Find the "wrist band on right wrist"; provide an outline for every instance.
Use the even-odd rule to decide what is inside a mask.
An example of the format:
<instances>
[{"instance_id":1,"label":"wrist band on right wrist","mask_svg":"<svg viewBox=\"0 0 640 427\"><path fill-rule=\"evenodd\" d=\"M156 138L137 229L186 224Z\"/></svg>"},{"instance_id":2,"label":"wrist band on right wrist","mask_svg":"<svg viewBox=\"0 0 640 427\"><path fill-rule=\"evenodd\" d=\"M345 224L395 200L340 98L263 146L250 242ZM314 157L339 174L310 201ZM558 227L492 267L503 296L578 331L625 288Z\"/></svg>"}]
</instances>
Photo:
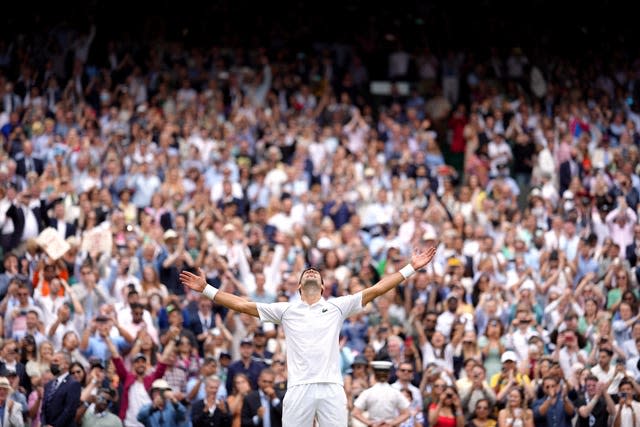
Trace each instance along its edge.
<instances>
[{"instance_id":1,"label":"wrist band on right wrist","mask_svg":"<svg viewBox=\"0 0 640 427\"><path fill-rule=\"evenodd\" d=\"M403 277L405 279L409 278L411 276L415 273L415 270L411 264L410 263L406 265L401 269L399 271L400 273Z\"/></svg>"},{"instance_id":2,"label":"wrist band on right wrist","mask_svg":"<svg viewBox=\"0 0 640 427\"><path fill-rule=\"evenodd\" d=\"M202 292L203 295L212 300L214 300L215 296L220 291L211 285L207 284L203 291Z\"/></svg>"}]
</instances>

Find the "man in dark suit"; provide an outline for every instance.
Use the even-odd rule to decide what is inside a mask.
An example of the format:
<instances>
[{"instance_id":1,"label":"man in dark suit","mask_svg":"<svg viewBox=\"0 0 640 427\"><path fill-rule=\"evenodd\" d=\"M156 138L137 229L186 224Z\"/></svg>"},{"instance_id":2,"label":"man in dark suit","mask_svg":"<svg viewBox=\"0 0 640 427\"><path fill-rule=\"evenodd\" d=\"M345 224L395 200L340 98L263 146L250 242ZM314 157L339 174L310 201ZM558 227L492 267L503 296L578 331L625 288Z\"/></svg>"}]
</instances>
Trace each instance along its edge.
<instances>
[{"instance_id":1,"label":"man in dark suit","mask_svg":"<svg viewBox=\"0 0 640 427\"><path fill-rule=\"evenodd\" d=\"M572 146L571 151L571 158L561 163L559 167L559 194L563 194L563 192L569 188L571 181L573 177L581 177L582 172L579 164L577 161L578 152L576 148Z\"/></svg>"},{"instance_id":2,"label":"man in dark suit","mask_svg":"<svg viewBox=\"0 0 640 427\"><path fill-rule=\"evenodd\" d=\"M228 405L226 401L217 399L217 395L221 382L219 377L214 375L206 378L205 389L206 395L204 399L199 400L194 403L191 409L191 417L193 427L231 427L231 414Z\"/></svg>"},{"instance_id":3,"label":"man in dark suit","mask_svg":"<svg viewBox=\"0 0 640 427\"><path fill-rule=\"evenodd\" d=\"M25 140L23 143L23 148L22 153L17 156L17 162L16 173L22 177L26 177L27 173L32 171L36 172L40 176L43 172L44 168L44 164L43 160L33 156L33 143L29 140Z\"/></svg>"},{"instance_id":4,"label":"man in dark suit","mask_svg":"<svg viewBox=\"0 0 640 427\"><path fill-rule=\"evenodd\" d=\"M629 262L632 267L637 265L638 256L640 253L640 225L635 224L634 227L634 237L632 243L628 245L625 249L625 257Z\"/></svg>"},{"instance_id":5,"label":"man in dark suit","mask_svg":"<svg viewBox=\"0 0 640 427\"><path fill-rule=\"evenodd\" d=\"M56 352L51 360L50 369L55 378L46 384L44 392L44 400L42 404L42 425L56 427L76 427L75 416L80 402L81 384L74 379L69 374L68 370L71 363L71 357L66 353Z\"/></svg>"},{"instance_id":6,"label":"man in dark suit","mask_svg":"<svg viewBox=\"0 0 640 427\"><path fill-rule=\"evenodd\" d=\"M59 235L64 239L66 239L71 236L75 236L76 232L76 226L73 224L65 221L65 208L63 199L59 199L54 201L53 208L53 217L48 217L48 225L53 228L57 230Z\"/></svg>"},{"instance_id":7,"label":"man in dark suit","mask_svg":"<svg viewBox=\"0 0 640 427\"><path fill-rule=\"evenodd\" d=\"M198 342L198 349L201 356L203 356L203 345L205 340L209 335L210 330L217 326L213 310L213 302L202 295L197 301L190 304L187 308L188 317L187 328L192 331Z\"/></svg>"},{"instance_id":8,"label":"man in dark suit","mask_svg":"<svg viewBox=\"0 0 640 427\"><path fill-rule=\"evenodd\" d=\"M250 392L244 399L242 408L241 419L241 427L282 427L282 400L283 396L278 396L274 387L275 373L270 369L264 369L261 373L258 382L258 390Z\"/></svg>"}]
</instances>

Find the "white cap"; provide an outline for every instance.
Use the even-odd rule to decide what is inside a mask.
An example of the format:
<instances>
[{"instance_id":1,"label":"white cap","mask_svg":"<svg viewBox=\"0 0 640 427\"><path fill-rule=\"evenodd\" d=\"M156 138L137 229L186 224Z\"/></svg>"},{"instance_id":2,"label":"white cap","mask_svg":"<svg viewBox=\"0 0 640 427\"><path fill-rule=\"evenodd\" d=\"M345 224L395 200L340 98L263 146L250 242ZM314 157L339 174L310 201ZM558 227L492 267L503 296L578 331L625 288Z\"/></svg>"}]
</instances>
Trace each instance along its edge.
<instances>
[{"instance_id":1,"label":"white cap","mask_svg":"<svg viewBox=\"0 0 640 427\"><path fill-rule=\"evenodd\" d=\"M527 279L521 284L520 289L522 291L527 290L532 291L535 289L535 285L532 279Z\"/></svg>"},{"instance_id":2,"label":"white cap","mask_svg":"<svg viewBox=\"0 0 640 427\"><path fill-rule=\"evenodd\" d=\"M437 238L436 234L431 230L430 229L426 231L425 232L422 237L423 240L436 240Z\"/></svg>"},{"instance_id":3,"label":"white cap","mask_svg":"<svg viewBox=\"0 0 640 427\"><path fill-rule=\"evenodd\" d=\"M321 250L330 249L334 247L333 241L328 237L324 236L317 240L317 248Z\"/></svg>"},{"instance_id":4,"label":"white cap","mask_svg":"<svg viewBox=\"0 0 640 427\"><path fill-rule=\"evenodd\" d=\"M151 389L171 389L171 387L167 381L163 379L158 379L154 381L153 381Z\"/></svg>"},{"instance_id":5,"label":"white cap","mask_svg":"<svg viewBox=\"0 0 640 427\"><path fill-rule=\"evenodd\" d=\"M573 199L574 197L574 193L570 190L565 190L563 193L562 198L565 199Z\"/></svg>"},{"instance_id":6,"label":"white cap","mask_svg":"<svg viewBox=\"0 0 640 427\"><path fill-rule=\"evenodd\" d=\"M369 363L374 370L391 370L393 363L389 361L373 361Z\"/></svg>"},{"instance_id":7,"label":"white cap","mask_svg":"<svg viewBox=\"0 0 640 427\"><path fill-rule=\"evenodd\" d=\"M173 229L169 229L164 233L163 237L165 241L172 238L177 238L178 236L178 234Z\"/></svg>"},{"instance_id":8,"label":"white cap","mask_svg":"<svg viewBox=\"0 0 640 427\"><path fill-rule=\"evenodd\" d=\"M505 363L506 361L510 361L517 362L518 360L518 358L515 352L510 350L505 352L504 352L501 357L501 363Z\"/></svg>"},{"instance_id":9,"label":"white cap","mask_svg":"<svg viewBox=\"0 0 640 427\"><path fill-rule=\"evenodd\" d=\"M542 195L542 193L540 189L536 187L531 190L530 195L532 197L541 197Z\"/></svg>"},{"instance_id":10,"label":"white cap","mask_svg":"<svg viewBox=\"0 0 640 427\"><path fill-rule=\"evenodd\" d=\"M553 293L555 293L558 295L562 294L562 293L561 289L557 286L554 285L549 287L548 292L547 294L549 295Z\"/></svg>"}]
</instances>

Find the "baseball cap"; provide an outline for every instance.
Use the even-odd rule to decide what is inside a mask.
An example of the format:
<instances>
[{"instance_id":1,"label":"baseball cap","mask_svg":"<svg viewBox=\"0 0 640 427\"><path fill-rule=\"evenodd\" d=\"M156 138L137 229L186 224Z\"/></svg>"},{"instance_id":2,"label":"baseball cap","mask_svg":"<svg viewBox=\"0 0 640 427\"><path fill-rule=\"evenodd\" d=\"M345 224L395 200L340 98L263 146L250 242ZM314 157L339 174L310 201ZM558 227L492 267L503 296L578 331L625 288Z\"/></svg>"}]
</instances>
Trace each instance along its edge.
<instances>
[{"instance_id":1,"label":"baseball cap","mask_svg":"<svg viewBox=\"0 0 640 427\"><path fill-rule=\"evenodd\" d=\"M240 341L240 345L253 345L253 342L251 338L247 337L245 337Z\"/></svg>"},{"instance_id":2,"label":"baseball cap","mask_svg":"<svg viewBox=\"0 0 640 427\"><path fill-rule=\"evenodd\" d=\"M432 230L428 230L427 232L426 230L422 237L422 240L436 240L437 236L436 235Z\"/></svg>"},{"instance_id":3,"label":"baseball cap","mask_svg":"<svg viewBox=\"0 0 640 427\"><path fill-rule=\"evenodd\" d=\"M136 353L132 360L134 362L140 359L144 359L146 362L147 358L142 352L137 352L139 353Z\"/></svg>"},{"instance_id":4,"label":"baseball cap","mask_svg":"<svg viewBox=\"0 0 640 427\"><path fill-rule=\"evenodd\" d=\"M156 379L152 384L151 390L157 389L162 390L166 390L171 389L171 387L166 380L161 378L162 379Z\"/></svg>"},{"instance_id":5,"label":"baseball cap","mask_svg":"<svg viewBox=\"0 0 640 427\"><path fill-rule=\"evenodd\" d=\"M516 353L512 351L509 350L509 351L504 352L501 357L501 363L506 363L504 362L510 361L517 362L518 359Z\"/></svg>"},{"instance_id":6,"label":"baseball cap","mask_svg":"<svg viewBox=\"0 0 640 427\"><path fill-rule=\"evenodd\" d=\"M11 386L9 381L8 378L4 377L0 377L0 388L11 389Z\"/></svg>"},{"instance_id":7,"label":"baseball cap","mask_svg":"<svg viewBox=\"0 0 640 427\"><path fill-rule=\"evenodd\" d=\"M105 366L102 360L98 358L93 358L89 360L90 364L90 367L92 368L99 367L97 368L105 369ZM140 354L142 354L143 358L145 356L141 353L137 353Z\"/></svg>"},{"instance_id":8,"label":"baseball cap","mask_svg":"<svg viewBox=\"0 0 640 427\"><path fill-rule=\"evenodd\" d=\"M520 289L522 291L527 290L532 291L535 289L535 285L532 279L527 279L521 284Z\"/></svg>"},{"instance_id":9,"label":"baseball cap","mask_svg":"<svg viewBox=\"0 0 640 427\"><path fill-rule=\"evenodd\" d=\"M178 234L173 229L169 229L163 234L163 238L165 241L169 239L176 238L178 237Z\"/></svg>"}]
</instances>

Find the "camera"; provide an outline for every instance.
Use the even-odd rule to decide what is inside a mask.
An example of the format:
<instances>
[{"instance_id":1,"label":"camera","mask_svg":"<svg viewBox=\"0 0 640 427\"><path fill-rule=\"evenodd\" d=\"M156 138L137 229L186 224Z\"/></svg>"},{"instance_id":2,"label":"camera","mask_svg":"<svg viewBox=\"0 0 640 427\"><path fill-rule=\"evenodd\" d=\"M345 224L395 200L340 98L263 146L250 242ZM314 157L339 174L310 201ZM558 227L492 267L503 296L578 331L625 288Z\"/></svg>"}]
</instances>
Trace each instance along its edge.
<instances>
[{"instance_id":1,"label":"camera","mask_svg":"<svg viewBox=\"0 0 640 427\"><path fill-rule=\"evenodd\" d=\"M621 399L625 399L627 397L627 393L625 392L622 392L618 393L619 398Z\"/></svg>"}]
</instances>

